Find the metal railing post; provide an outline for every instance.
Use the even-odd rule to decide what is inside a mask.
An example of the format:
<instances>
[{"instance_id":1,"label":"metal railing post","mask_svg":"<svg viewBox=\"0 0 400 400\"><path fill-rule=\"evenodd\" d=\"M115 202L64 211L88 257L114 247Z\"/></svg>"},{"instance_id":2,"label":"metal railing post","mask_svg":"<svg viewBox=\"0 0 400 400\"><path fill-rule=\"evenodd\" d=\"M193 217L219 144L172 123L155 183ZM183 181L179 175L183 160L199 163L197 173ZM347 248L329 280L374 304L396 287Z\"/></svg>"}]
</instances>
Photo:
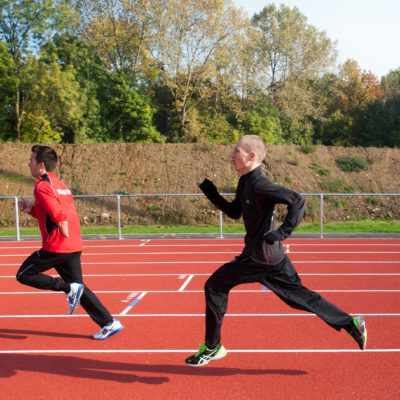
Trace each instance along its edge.
<instances>
[{"instance_id":1,"label":"metal railing post","mask_svg":"<svg viewBox=\"0 0 400 400\"><path fill-rule=\"evenodd\" d=\"M324 207L323 202L324 202L323 198L323 194L321 192L320 197L320 237L322 240L323 236L323 209Z\"/></svg>"},{"instance_id":2,"label":"metal railing post","mask_svg":"<svg viewBox=\"0 0 400 400\"><path fill-rule=\"evenodd\" d=\"M16 240L19 241L20 241L20 235L19 218L19 212L18 201L18 197L17 195L14 199L15 203L15 207L16 225Z\"/></svg>"},{"instance_id":3,"label":"metal railing post","mask_svg":"<svg viewBox=\"0 0 400 400\"><path fill-rule=\"evenodd\" d=\"M120 195L117 195L117 203L118 225L118 239L120 240L122 239L121 226L121 218L120 201Z\"/></svg>"},{"instance_id":4,"label":"metal railing post","mask_svg":"<svg viewBox=\"0 0 400 400\"><path fill-rule=\"evenodd\" d=\"M223 239L223 228L222 230L223 222L223 215L222 211L219 211L219 238L222 239Z\"/></svg>"}]
</instances>

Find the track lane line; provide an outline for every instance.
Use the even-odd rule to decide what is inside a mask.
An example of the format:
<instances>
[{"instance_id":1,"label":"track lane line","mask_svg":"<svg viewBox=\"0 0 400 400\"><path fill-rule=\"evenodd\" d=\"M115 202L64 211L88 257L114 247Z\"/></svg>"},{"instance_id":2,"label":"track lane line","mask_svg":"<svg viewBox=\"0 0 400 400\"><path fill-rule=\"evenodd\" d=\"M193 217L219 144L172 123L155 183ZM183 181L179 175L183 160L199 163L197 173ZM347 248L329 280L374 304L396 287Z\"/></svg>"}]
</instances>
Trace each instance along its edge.
<instances>
[{"instance_id":1,"label":"track lane line","mask_svg":"<svg viewBox=\"0 0 400 400\"><path fill-rule=\"evenodd\" d=\"M198 349L136 349L117 350L103 349L96 350L82 349L72 350L68 349L52 350L48 350L40 349L36 350L32 349L33 350L0 350L0 354L10 354L33 353L109 353L113 354L120 353L192 353L197 351ZM367 349L363 350L355 349L231 349L227 349L227 353L394 353L400 352L400 349L392 349L386 348L380 349Z\"/></svg>"},{"instance_id":2,"label":"track lane line","mask_svg":"<svg viewBox=\"0 0 400 400\"><path fill-rule=\"evenodd\" d=\"M225 315L225 317L317 317L317 315L309 313L299 314L301 313L252 313L248 314L238 313L230 313ZM26 315L22 314L20 315L0 315L0 318L71 318L79 318L83 317L87 318L87 314L78 314L68 315L64 314L36 315ZM114 314L114 316L135 317L200 317L204 318L206 314L202 313L194 314L183 313L181 314ZM353 315L374 316L381 317L400 317L400 313L365 313L351 312L348 314Z\"/></svg>"},{"instance_id":3,"label":"track lane line","mask_svg":"<svg viewBox=\"0 0 400 400\"><path fill-rule=\"evenodd\" d=\"M184 273L186 274L178 273L145 273L119 274L115 273L113 274L83 274L83 277L147 277L170 276L185 276L189 275L188 279L192 279L195 276L210 276L212 273ZM381 273L378 272L374 273L299 273L300 276L400 276L400 273ZM15 279L15 275L0 275L0 279L3 278L10 278ZM52 274L48 276L58 277L58 274Z\"/></svg>"},{"instance_id":4,"label":"track lane line","mask_svg":"<svg viewBox=\"0 0 400 400\"><path fill-rule=\"evenodd\" d=\"M178 292L183 292L183 291L187 286L193 278L195 276L194 274L190 274L189 276L183 284L179 289Z\"/></svg>"},{"instance_id":5,"label":"track lane line","mask_svg":"<svg viewBox=\"0 0 400 400\"><path fill-rule=\"evenodd\" d=\"M149 292L146 291L144 291L132 301L119 315L119 316L123 316L127 315L128 312Z\"/></svg>"},{"instance_id":6,"label":"track lane line","mask_svg":"<svg viewBox=\"0 0 400 400\"><path fill-rule=\"evenodd\" d=\"M400 289L311 289L311 290L322 293L399 293ZM63 292L57 292L49 291L45 292L37 291L31 290L33 291L3 292L0 291L0 295L46 295L63 294ZM99 293L106 294L116 294L138 292L143 292L143 290L95 290L92 292L99 294ZM261 288L257 290L247 289L232 289L229 293L257 293L264 292L268 294L273 293L269 290L266 291ZM177 290L147 290L148 293L178 293L180 292ZM182 293L204 293L204 290L186 290L179 293Z\"/></svg>"},{"instance_id":7,"label":"track lane line","mask_svg":"<svg viewBox=\"0 0 400 400\"><path fill-rule=\"evenodd\" d=\"M88 257L93 256L111 256L134 255L195 255L203 255L226 254L239 254L235 251L202 252L196 251L182 251L180 252L113 252L93 253L83 252L82 256ZM290 253L291 255L308 254L349 254L372 254L376 255L383 254L400 254L400 251L358 251L360 252L352 251L338 251L334 252L330 251L314 251L310 252L296 251L291 251ZM25 256L28 254L0 254L0 257L18 257Z\"/></svg>"}]
</instances>

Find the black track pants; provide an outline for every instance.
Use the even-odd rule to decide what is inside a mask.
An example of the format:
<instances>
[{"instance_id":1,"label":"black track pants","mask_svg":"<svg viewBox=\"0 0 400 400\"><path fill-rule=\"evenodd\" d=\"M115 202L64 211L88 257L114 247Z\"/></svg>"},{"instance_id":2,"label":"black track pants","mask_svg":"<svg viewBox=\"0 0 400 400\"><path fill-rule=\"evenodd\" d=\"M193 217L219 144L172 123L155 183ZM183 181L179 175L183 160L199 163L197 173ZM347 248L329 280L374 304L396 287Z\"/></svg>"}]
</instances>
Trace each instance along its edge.
<instances>
[{"instance_id":1,"label":"black track pants","mask_svg":"<svg viewBox=\"0 0 400 400\"><path fill-rule=\"evenodd\" d=\"M229 291L234 287L240 284L258 282L267 287L291 307L315 314L336 330L348 327L352 320L351 316L323 298L319 294L304 287L298 275L289 258L285 256L284 260L276 265L266 265L253 263L248 259L238 257L232 261L222 266L212 274L205 284L206 316L206 327L205 340L208 347L212 348L221 342L221 329L224 316L227 308Z\"/></svg>"},{"instance_id":2,"label":"black track pants","mask_svg":"<svg viewBox=\"0 0 400 400\"><path fill-rule=\"evenodd\" d=\"M39 250L29 256L20 267L16 276L17 280L21 283L39 289L46 290L61 291L61 286L63 282L68 282L83 283L81 265L81 251L72 253L57 253ZM113 318L94 293L85 285L85 289L81 298L80 303L85 310L95 323L102 327L113 321ZM54 267L61 278L54 278L42 273Z\"/></svg>"}]
</instances>

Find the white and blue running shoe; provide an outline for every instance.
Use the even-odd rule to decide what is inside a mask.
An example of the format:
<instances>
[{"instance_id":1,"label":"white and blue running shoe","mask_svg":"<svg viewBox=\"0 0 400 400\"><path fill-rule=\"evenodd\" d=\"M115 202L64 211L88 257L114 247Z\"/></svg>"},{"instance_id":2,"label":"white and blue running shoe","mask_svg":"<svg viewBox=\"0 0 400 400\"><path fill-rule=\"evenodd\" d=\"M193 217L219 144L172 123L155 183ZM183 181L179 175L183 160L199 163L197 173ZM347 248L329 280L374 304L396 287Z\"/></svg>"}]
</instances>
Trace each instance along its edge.
<instances>
[{"instance_id":1,"label":"white and blue running shoe","mask_svg":"<svg viewBox=\"0 0 400 400\"><path fill-rule=\"evenodd\" d=\"M123 329L123 325L120 323L118 319L114 319L110 324L106 325L101 329L99 333L97 333L92 337L96 340L104 340L113 335L117 333Z\"/></svg>"},{"instance_id":2,"label":"white and blue running shoe","mask_svg":"<svg viewBox=\"0 0 400 400\"><path fill-rule=\"evenodd\" d=\"M81 297L84 291L84 286L83 284L75 283L70 283L70 291L67 295L67 301L69 304L69 308L68 312L69 314L73 314L74 312L78 307L79 306Z\"/></svg>"}]
</instances>

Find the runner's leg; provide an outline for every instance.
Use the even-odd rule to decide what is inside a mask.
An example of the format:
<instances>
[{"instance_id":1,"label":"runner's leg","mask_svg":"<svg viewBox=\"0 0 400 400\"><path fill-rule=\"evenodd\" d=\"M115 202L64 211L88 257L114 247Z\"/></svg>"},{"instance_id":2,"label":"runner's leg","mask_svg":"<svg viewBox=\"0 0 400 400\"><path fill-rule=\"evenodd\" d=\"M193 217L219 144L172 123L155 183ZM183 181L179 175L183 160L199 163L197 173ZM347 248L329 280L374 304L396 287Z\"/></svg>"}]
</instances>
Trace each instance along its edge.
<instances>
[{"instance_id":1,"label":"runner's leg","mask_svg":"<svg viewBox=\"0 0 400 400\"><path fill-rule=\"evenodd\" d=\"M278 265L269 267L264 277L260 282L267 287L291 307L316 314L330 326L339 331L343 328L348 330L352 322L352 317L333 304L326 300L318 293L310 290L303 285L296 271L287 255L284 260Z\"/></svg>"}]
</instances>

